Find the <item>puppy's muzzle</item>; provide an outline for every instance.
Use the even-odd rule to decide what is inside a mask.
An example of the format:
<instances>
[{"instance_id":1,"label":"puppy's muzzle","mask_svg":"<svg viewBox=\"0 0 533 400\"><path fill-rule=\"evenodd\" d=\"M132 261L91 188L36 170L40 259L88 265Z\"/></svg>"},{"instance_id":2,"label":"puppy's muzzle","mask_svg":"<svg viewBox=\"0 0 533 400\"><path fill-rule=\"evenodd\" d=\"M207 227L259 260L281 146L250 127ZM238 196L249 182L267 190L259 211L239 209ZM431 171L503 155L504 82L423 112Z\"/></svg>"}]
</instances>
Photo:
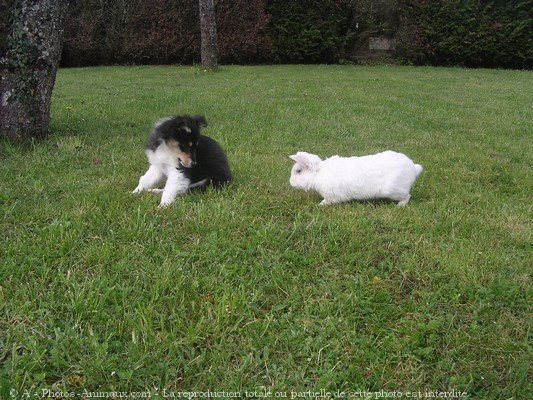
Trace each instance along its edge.
<instances>
[{"instance_id":1,"label":"puppy's muzzle","mask_svg":"<svg viewBox=\"0 0 533 400\"><path fill-rule=\"evenodd\" d=\"M191 160L188 160L188 162L184 162L183 160L179 159L179 162L182 167L187 168L191 168L195 166L196 164L196 162Z\"/></svg>"},{"instance_id":2,"label":"puppy's muzzle","mask_svg":"<svg viewBox=\"0 0 533 400\"><path fill-rule=\"evenodd\" d=\"M195 166L196 164L195 154L182 153L178 155L178 159L181 166L185 168L191 168Z\"/></svg>"}]
</instances>

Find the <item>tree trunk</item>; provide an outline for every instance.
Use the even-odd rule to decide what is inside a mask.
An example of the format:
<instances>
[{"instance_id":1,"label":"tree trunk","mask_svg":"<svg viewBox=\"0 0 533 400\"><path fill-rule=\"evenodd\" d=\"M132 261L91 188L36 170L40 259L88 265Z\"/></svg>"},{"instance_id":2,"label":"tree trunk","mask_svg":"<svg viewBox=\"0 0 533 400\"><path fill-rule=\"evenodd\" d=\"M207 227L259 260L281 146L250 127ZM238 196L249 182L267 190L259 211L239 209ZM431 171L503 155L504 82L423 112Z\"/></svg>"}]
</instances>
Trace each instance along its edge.
<instances>
[{"instance_id":1,"label":"tree trunk","mask_svg":"<svg viewBox=\"0 0 533 400\"><path fill-rule=\"evenodd\" d=\"M217 69L217 39L214 4L214 0L199 0L199 1L201 36L201 63L203 68L213 70Z\"/></svg>"},{"instance_id":2,"label":"tree trunk","mask_svg":"<svg viewBox=\"0 0 533 400\"><path fill-rule=\"evenodd\" d=\"M19 140L32 137L44 137L48 134L49 116L51 97L61 53L64 26L68 4L67 0L13 0L9 9L9 19L3 48L0 52L0 134L14 140Z\"/></svg>"}]
</instances>

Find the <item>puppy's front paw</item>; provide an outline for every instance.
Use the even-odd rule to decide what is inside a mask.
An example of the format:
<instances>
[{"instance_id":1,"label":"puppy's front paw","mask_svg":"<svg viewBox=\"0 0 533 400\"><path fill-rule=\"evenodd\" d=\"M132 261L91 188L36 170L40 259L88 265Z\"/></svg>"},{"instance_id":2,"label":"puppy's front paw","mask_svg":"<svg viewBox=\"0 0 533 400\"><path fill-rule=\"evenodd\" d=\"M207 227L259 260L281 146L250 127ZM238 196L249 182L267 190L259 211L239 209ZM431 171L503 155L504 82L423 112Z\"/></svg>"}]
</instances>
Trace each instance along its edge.
<instances>
[{"instance_id":1,"label":"puppy's front paw","mask_svg":"<svg viewBox=\"0 0 533 400\"><path fill-rule=\"evenodd\" d=\"M319 203L320 206L324 206L328 205L333 204L331 201L324 199Z\"/></svg>"},{"instance_id":2,"label":"puppy's front paw","mask_svg":"<svg viewBox=\"0 0 533 400\"><path fill-rule=\"evenodd\" d=\"M141 186L139 186L135 188L131 193L133 194L137 194L143 191L143 187Z\"/></svg>"},{"instance_id":3,"label":"puppy's front paw","mask_svg":"<svg viewBox=\"0 0 533 400\"><path fill-rule=\"evenodd\" d=\"M162 200L158 207L160 209L168 207L173 201L169 201L165 200L163 202Z\"/></svg>"}]
</instances>

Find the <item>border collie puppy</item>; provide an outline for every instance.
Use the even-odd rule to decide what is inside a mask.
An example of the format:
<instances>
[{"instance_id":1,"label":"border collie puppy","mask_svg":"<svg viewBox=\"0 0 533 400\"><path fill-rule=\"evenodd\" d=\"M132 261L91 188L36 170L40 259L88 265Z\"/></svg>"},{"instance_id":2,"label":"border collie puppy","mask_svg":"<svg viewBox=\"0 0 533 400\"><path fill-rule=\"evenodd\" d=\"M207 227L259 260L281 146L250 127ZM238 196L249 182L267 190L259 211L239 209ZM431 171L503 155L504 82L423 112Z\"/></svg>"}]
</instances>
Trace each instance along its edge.
<instances>
[{"instance_id":1,"label":"border collie puppy","mask_svg":"<svg viewBox=\"0 0 533 400\"><path fill-rule=\"evenodd\" d=\"M165 206L171 204L175 198L190 189L196 189L205 190L209 185L217 188L231 181L232 177L225 153L216 141L206 136L200 134L201 128L208 126L204 116L173 116L157 121L146 143L145 150L150 166L146 173L139 180L138 186L133 190L134 195L145 190L155 193L162 193L160 206ZM156 185L166 177L166 183L163 189L153 189Z\"/></svg>"}]
</instances>

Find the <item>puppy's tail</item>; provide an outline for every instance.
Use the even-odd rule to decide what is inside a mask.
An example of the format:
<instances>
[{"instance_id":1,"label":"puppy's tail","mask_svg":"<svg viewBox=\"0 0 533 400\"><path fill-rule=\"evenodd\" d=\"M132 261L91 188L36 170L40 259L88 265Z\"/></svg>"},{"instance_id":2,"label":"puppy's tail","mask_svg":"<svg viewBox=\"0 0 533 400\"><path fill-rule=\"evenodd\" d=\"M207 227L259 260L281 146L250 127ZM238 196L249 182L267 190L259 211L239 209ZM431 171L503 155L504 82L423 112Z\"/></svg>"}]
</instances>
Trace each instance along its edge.
<instances>
[{"instance_id":1,"label":"puppy's tail","mask_svg":"<svg viewBox=\"0 0 533 400\"><path fill-rule=\"evenodd\" d=\"M202 192L206 190L210 186L214 188L214 189L218 189L227 184L230 182L230 179L211 178L207 178L200 181L193 183L189 185L189 189L196 189L202 191Z\"/></svg>"},{"instance_id":2,"label":"puppy's tail","mask_svg":"<svg viewBox=\"0 0 533 400\"><path fill-rule=\"evenodd\" d=\"M210 181L209 179L203 179L203 180L193 183L189 185L189 189L196 189L205 190L205 189L208 185L209 187Z\"/></svg>"}]
</instances>

